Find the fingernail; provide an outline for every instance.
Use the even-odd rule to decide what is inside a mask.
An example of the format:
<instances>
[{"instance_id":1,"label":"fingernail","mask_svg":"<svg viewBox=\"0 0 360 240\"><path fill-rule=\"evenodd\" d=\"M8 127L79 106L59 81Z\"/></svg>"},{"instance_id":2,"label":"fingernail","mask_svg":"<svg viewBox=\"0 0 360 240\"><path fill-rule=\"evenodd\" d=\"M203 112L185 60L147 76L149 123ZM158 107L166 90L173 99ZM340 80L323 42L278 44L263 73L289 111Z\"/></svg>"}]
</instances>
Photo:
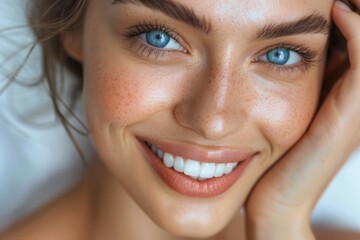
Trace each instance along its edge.
<instances>
[{"instance_id":1,"label":"fingernail","mask_svg":"<svg viewBox=\"0 0 360 240\"><path fill-rule=\"evenodd\" d=\"M342 10L347 11L351 11L351 10L348 5L343 2L338 0L338 1L335 2L336 7L337 7Z\"/></svg>"}]
</instances>

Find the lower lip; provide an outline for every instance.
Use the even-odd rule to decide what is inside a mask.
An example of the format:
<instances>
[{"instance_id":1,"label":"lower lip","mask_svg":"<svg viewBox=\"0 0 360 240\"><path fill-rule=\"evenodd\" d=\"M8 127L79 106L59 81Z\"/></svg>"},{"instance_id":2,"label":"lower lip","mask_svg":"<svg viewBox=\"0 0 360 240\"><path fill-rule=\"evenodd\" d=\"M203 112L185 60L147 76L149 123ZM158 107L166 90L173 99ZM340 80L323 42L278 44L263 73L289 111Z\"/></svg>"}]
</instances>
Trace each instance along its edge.
<instances>
[{"instance_id":1,"label":"lower lip","mask_svg":"<svg viewBox=\"0 0 360 240\"><path fill-rule=\"evenodd\" d=\"M233 170L230 174L224 175L221 177L217 177L209 179L202 181L195 180L190 177L176 171L172 168L167 168L163 163L161 159L151 151L143 141L140 142L145 151L147 158L151 165L166 184L174 190L182 194L193 197L200 197L207 198L214 197L223 193L231 187L242 174L246 167L253 157L247 159L238 163L238 164Z\"/></svg>"}]
</instances>

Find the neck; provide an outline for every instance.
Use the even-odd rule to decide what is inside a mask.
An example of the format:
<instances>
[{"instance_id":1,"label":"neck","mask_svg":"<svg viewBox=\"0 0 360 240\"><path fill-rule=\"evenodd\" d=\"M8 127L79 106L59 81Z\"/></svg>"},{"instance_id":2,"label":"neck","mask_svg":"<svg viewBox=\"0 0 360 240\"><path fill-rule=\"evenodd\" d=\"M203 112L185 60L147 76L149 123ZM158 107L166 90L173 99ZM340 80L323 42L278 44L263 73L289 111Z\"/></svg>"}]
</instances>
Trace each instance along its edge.
<instances>
[{"instance_id":1,"label":"neck","mask_svg":"<svg viewBox=\"0 0 360 240\"><path fill-rule=\"evenodd\" d=\"M94 167L91 178L95 186L93 196L95 200L93 206L94 215L90 239L97 240L131 239L135 240L145 239L184 240L190 238L183 238L174 236L163 230L152 221L133 200L120 184L112 176L100 162L97 162ZM238 213L234 218L232 222L221 232L208 240L222 239L234 239L234 235L239 239L246 239L241 237L244 233L245 225L243 214Z\"/></svg>"}]
</instances>

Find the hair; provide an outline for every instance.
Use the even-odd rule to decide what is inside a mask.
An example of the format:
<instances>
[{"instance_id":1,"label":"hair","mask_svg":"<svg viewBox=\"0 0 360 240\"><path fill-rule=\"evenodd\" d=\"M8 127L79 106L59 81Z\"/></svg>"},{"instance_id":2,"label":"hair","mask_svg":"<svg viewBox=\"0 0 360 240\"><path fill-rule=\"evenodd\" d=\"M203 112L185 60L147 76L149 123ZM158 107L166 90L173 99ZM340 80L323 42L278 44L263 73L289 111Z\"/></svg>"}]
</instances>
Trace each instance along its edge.
<instances>
[{"instance_id":1,"label":"hair","mask_svg":"<svg viewBox=\"0 0 360 240\"><path fill-rule=\"evenodd\" d=\"M59 78L59 69L61 73L65 69L74 74L77 78L77 82L72 90L72 97L71 102L75 103L82 90L83 83L82 76L82 65L68 56L62 47L62 36L64 32L70 31L82 27L83 19L87 9L88 0L31 0L28 9L28 16L29 24L33 31L36 39L36 44L42 45L42 60L43 70L40 81L41 82L45 81L48 87L55 112L75 146L84 162L86 162L80 148L73 136L71 130L74 128L60 109L61 104L65 105L61 99L57 90L59 85L63 83L62 74ZM330 43L331 45L341 49L345 49L345 45L340 33L338 30L334 29ZM344 65L333 71L332 75L335 80L345 69ZM334 81L330 80L328 84L324 87L323 93L327 94ZM352 7L354 6L351 2L345 0L343 1ZM71 111L71 106L66 108ZM329 55L332 55L330 50Z\"/></svg>"},{"instance_id":2,"label":"hair","mask_svg":"<svg viewBox=\"0 0 360 240\"><path fill-rule=\"evenodd\" d=\"M72 125L66 116L61 110L61 106L65 107L66 111L72 115L86 129L85 125L72 113L72 109L82 90L83 83L82 80L82 65L68 56L62 46L62 36L64 32L71 31L82 26L83 20L87 7L88 0L30 0L28 7L28 22L35 36L35 41L34 46L40 44L42 48L41 56L42 66L42 73L39 80L39 84L45 82L48 88L49 94L57 117L61 123L80 156L83 163L86 163L84 155L71 130L82 132ZM59 87L63 85L63 73L65 69L76 76L76 81L71 90L70 106L67 106L61 98L58 91Z\"/></svg>"}]
</instances>

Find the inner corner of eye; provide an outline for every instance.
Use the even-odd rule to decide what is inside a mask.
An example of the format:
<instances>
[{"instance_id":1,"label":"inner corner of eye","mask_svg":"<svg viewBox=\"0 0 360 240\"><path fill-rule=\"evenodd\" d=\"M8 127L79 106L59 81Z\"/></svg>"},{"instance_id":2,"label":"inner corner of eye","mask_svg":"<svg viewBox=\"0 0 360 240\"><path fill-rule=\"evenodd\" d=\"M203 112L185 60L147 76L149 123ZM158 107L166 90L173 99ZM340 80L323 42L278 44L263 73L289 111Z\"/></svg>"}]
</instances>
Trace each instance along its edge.
<instances>
[{"instance_id":1,"label":"inner corner of eye","mask_svg":"<svg viewBox=\"0 0 360 240\"><path fill-rule=\"evenodd\" d=\"M260 56L255 58L254 60L257 61L267 61L267 53L261 55Z\"/></svg>"}]
</instances>

